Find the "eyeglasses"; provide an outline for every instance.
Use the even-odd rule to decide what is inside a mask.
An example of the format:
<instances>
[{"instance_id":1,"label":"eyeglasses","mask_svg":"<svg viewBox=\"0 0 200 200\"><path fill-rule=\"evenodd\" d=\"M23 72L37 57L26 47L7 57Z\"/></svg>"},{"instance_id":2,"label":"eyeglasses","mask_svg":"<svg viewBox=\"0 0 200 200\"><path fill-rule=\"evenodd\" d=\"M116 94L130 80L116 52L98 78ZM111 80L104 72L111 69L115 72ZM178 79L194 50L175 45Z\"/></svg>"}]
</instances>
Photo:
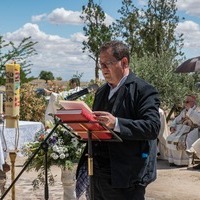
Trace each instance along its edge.
<instances>
[{"instance_id":1,"label":"eyeglasses","mask_svg":"<svg viewBox=\"0 0 200 200\"><path fill-rule=\"evenodd\" d=\"M117 60L113 61L109 61L104 63L100 62L100 69L102 70L103 69L112 67L113 65L114 64L120 61L121 60Z\"/></svg>"},{"instance_id":2,"label":"eyeglasses","mask_svg":"<svg viewBox=\"0 0 200 200\"><path fill-rule=\"evenodd\" d=\"M193 101L189 101L185 100L187 101L183 101L183 103L187 103L186 104L190 102L194 102Z\"/></svg>"}]
</instances>

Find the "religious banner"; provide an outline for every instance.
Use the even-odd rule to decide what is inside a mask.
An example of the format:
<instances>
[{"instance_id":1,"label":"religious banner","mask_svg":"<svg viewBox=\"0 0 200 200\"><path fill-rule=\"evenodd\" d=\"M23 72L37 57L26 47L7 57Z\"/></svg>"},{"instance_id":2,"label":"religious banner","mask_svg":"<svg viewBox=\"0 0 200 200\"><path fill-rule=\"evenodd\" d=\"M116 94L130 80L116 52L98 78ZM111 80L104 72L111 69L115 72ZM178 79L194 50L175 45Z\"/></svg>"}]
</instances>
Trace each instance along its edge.
<instances>
[{"instance_id":1,"label":"religious banner","mask_svg":"<svg viewBox=\"0 0 200 200\"><path fill-rule=\"evenodd\" d=\"M16 128L19 126L17 126L19 118L20 102L20 65L18 64L6 64L6 99L5 106L6 124L6 128Z\"/></svg>"}]
</instances>

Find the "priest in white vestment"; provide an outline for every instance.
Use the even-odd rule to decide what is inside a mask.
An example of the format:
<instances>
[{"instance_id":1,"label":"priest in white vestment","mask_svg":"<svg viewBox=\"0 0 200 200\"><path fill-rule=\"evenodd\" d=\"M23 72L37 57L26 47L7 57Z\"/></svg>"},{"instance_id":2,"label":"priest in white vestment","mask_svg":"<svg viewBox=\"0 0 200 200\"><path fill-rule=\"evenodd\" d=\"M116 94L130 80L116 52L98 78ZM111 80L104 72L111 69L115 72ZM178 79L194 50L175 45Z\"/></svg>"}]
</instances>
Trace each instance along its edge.
<instances>
[{"instance_id":1,"label":"priest in white vestment","mask_svg":"<svg viewBox=\"0 0 200 200\"><path fill-rule=\"evenodd\" d=\"M50 98L48 103L47 108L45 112L45 122L50 122L54 123L54 119L51 114L55 114L57 110L57 109L61 108L59 106L59 100L63 100L66 97L83 89L80 86L80 80L77 78L71 78L69 82L70 90L61 92L59 93L51 92Z\"/></svg>"},{"instance_id":2,"label":"priest in white vestment","mask_svg":"<svg viewBox=\"0 0 200 200\"><path fill-rule=\"evenodd\" d=\"M172 165L176 165L181 166L190 164L189 163L189 157L187 153L186 154L186 150L190 149L192 145L200 136L198 127L200 126L200 109L196 104L196 97L193 95L187 95L185 98L184 104L184 108L181 112L173 121L170 126L170 130L171 134L167 137L168 157L168 160L171 166Z\"/></svg>"},{"instance_id":3,"label":"priest in white vestment","mask_svg":"<svg viewBox=\"0 0 200 200\"><path fill-rule=\"evenodd\" d=\"M160 117L161 125L158 137L158 159L167 160L168 158L168 152L166 140L169 135L169 131L166 119L165 112L160 108L159 107L159 111Z\"/></svg>"},{"instance_id":4,"label":"priest in white vestment","mask_svg":"<svg viewBox=\"0 0 200 200\"><path fill-rule=\"evenodd\" d=\"M196 165L193 164L195 155L199 160L200 158L200 138L194 142L191 147L191 148L186 151L189 157L190 157L189 162L188 169L192 168L191 167L191 166L195 169L200 169L200 163L199 163Z\"/></svg>"}]
</instances>

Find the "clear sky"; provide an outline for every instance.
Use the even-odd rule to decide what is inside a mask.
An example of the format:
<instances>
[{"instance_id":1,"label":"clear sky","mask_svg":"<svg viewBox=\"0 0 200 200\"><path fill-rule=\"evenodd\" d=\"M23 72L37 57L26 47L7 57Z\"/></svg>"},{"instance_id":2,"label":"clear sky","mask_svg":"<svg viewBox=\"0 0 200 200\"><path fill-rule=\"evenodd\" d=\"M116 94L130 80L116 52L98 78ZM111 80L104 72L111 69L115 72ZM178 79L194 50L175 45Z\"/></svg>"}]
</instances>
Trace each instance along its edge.
<instances>
[{"instance_id":1,"label":"clear sky","mask_svg":"<svg viewBox=\"0 0 200 200\"><path fill-rule=\"evenodd\" d=\"M38 76L41 70L52 71L55 77L61 77L65 80L69 80L73 74L79 74L83 73L82 81L88 81L94 78L94 63L87 55L82 53L82 42L85 37L82 32L83 24L80 20L79 16L81 13L82 6L87 4L87 0L1 0L0 13L0 35L2 35L4 39L12 41L16 43L20 41L25 37L31 36L33 40L39 42L35 47L38 53L38 55L32 58L31 76ZM187 58L199 56L200 39L200 4L199 0L178 0L178 14L186 19L181 21L176 32L184 34L184 51ZM117 11L121 6L121 0L97 0L95 2L100 3L107 16L107 23L110 23L119 17ZM144 0L132 0L138 6L143 6L146 1Z\"/></svg>"}]
</instances>

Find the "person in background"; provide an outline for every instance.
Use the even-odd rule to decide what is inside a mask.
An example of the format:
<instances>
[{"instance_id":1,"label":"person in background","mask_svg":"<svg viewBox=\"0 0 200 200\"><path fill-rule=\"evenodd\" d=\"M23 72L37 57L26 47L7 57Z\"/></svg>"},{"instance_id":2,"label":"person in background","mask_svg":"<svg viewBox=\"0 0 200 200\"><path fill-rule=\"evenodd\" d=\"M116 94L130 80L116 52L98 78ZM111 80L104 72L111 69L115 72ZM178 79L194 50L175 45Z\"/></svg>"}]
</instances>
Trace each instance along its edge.
<instances>
[{"instance_id":1,"label":"person in background","mask_svg":"<svg viewBox=\"0 0 200 200\"><path fill-rule=\"evenodd\" d=\"M198 139L192 144L191 148L187 149L186 152L189 157L189 160L188 169L191 169L191 167L194 169L200 170L200 163L199 163L196 165L193 164L195 156L197 159L200 159L200 138Z\"/></svg>"},{"instance_id":2,"label":"person in background","mask_svg":"<svg viewBox=\"0 0 200 200\"><path fill-rule=\"evenodd\" d=\"M198 127L200 124L200 109L197 105L196 96L194 95L186 95L184 102L184 108L181 112L172 122L170 126L170 130L171 134L167 137L168 157L169 164L172 166L176 165L177 166L181 166L188 165L189 163L189 158L186 152L196 140L200 137Z\"/></svg>"},{"instance_id":3,"label":"person in background","mask_svg":"<svg viewBox=\"0 0 200 200\"><path fill-rule=\"evenodd\" d=\"M156 171L157 137L159 133L160 125L159 107L160 103L157 90L153 86L141 79L131 72L129 64L130 63L129 50L128 46L120 41L111 41L104 44L100 49L100 64L103 76L107 82L97 90L93 105L93 113L98 121L105 124L109 128L113 130L124 142L100 141L92 141L94 169L94 173L93 177L94 185L94 199L97 200L145 200L145 189L148 184L156 179ZM85 175L87 171L87 146L78 164L77 172L76 193L78 200L88 185L83 185L83 183L87 183Z\"/></svg>"},{"instance_id":4,"label":"person in background","mask_svg":"<svg viewBox=\"0 0 200 200\"><path fill-rule=\"evenodd\" d=\"M69 95L79 91L83 88L80 87L80 79L78 78L73 78L69 80L69 85L70 89L67 91L63 91L59 93L56 93L48 90L44 90L50 94L50 98L48 103L47 108L45 112L45 122L48 121L55 123L54 122L54 118L50 115L48 114L55 114L57 109L59 109L58 103L58 99L63 99Z\"/></svg>"},{"instance_id":5,"label":"person in background","mask_svg":"<svg viewBox=\"0 0 200 200\"><path fill-rule=\"evenodd\" d=\"M72 78L71 80L70 78L69 84L70 90L68 92L69 94L73 94L72 93L80 91L82 88L80 86L80 79L78 78Z\"/></svg>"},{"instance_id":6,"label":"person in background","mask_svg":"<svg viewBox=\"0 0 200 200\"><path fill-rule=\"evenodd\" d=\"M157 157L158 159L167 160L168 158L168 150L167 146L166 139L169 135L169 132L167 123L165 113L163 109L159 108L159 112L160 116L161 126L158 137L158 146Z\"/></svg>"}]
</instances>

